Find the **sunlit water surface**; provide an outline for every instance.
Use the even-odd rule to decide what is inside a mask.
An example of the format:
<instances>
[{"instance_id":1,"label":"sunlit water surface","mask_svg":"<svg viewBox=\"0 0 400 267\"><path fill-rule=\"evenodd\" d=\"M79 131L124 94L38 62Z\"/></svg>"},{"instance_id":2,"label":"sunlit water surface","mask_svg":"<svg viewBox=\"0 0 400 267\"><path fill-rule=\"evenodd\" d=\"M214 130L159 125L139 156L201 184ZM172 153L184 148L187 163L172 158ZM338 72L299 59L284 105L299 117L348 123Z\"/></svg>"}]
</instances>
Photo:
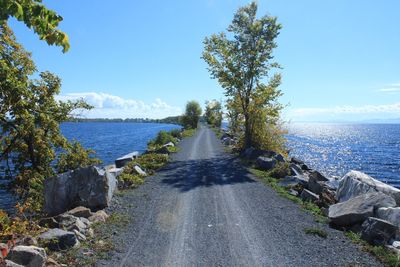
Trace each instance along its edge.
<instances>
[{"instance_id":1,"label":"sunlit water surface","mask_svg":"<svg viewBox=\"0 0 400 267\"><path fill-rule=\"evenodd\" d=\"M329 176L341 176L351 170L358 170L366 173L382 181L400 188L400 124L319 124L313 123L305 124L295 123L288 126L289 133L287 136L290 155L297 157L305 161L309 166L318 170Z\"/></svg>"}]
</instances>

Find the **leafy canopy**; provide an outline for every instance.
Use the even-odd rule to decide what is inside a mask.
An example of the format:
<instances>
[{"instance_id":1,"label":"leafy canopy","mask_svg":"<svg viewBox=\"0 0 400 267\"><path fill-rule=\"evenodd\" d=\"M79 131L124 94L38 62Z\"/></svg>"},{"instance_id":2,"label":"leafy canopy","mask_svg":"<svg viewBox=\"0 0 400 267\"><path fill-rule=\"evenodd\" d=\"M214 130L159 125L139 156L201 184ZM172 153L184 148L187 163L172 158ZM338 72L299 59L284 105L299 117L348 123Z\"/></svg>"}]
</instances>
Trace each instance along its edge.
<instances>
[{"instance_id":1,"label":"leafy canopy","mask_svg":"<svg viewBox=\"0 0 400 267\"><path fill-rule=\"evenodd\" d=\"M6 23L11 16L22 22L29 28L34 30L41 40L45 40L50 45L62 46L64 53L68 51L70 47L69 40L67 34L58 29L59 23L64 19L54 11L48 9L42 4L42 0L0 0L0 24Z\"/></svg>"},{"instance_id":2,"label":"leafy canopy","mask_svg":"<svg viewBox=\"0 0 400 267\"><path fill-rule=\"evenodd\" d=\"M205 118L208 124L218 128L221 127L222 119L222 115L223 115L222 111L222 107L221 103L215 100L211 100L213 101L207 101L206 104Z\"/></svg>"},{"instance_id":3,"label":"leafy canopy","mask_svg":"<svg viewBox=\"0 0 400 267\"><path fill-rule=\"evenodd\" d=\"M185 113L182 117L182 122L185 129L196 129L202 112L202 110L198 102L193 100L194 101L189 101L186 105Z\"/></svg>"},{"instance_id":4,"label":"leafy canopy","mask_svg":"<svg viewBox=\"0 0 400 267\"><path fill-rule=\"evenodd\" d=\"M226 33L215 34L204 39L204 51L202 57L208 65L208 69L212 77L218 80L228 98L227 104L228 114L235 131L239 131L244 127L243 142L244 148L252 146L259 147L263 146L263 141L258 138L265 135L270 123L276 123L282 106L276 101L282 93L278 88L282 77L277 73L272 73L273 69L279 68L278 64L273 61L273 49L277 47L275 40L279 33L281 27L276 18L267 15L257 19L257 4L254 2L239 9L234 16L233 20ZM264 83L267 78L268 82Z\"/></svg>"},{"instance_id":5,"label":"leafy canopy","mask_svg":"<svg viewBox=\"0 0 400 267\"><path fill-rule=\"evenodd\" d=\"M77 143L69 143L60 130L60 123L68 120L73 116L73 112L83 109L91 109L89 105L81 100L75 101L61 102L56 99L56 95L60 93L61 79L49 72L41 72L38 79L30 79L31 76L36 74L36 68L30 56L16 40L11 30L6 24L1 24L0 29L0 142L0 162L6 164L8 174L16 178L17 192L25 199L30 199L34 210L39 209L42 199L43 182L45 178L52 176L58 172L99 162L89 156L92 151L85 150Z\"/></svg>"}]
</instances>

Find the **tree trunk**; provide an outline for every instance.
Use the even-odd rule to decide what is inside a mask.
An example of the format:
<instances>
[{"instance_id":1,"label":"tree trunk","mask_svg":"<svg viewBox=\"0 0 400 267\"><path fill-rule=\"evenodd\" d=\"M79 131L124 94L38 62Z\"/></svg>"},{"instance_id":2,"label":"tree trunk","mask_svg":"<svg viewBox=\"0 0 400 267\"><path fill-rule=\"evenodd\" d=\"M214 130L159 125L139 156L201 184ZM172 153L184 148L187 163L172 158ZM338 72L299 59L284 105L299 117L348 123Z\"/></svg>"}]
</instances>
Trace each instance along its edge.
<instances>
[{"instance_id":1,"label":"tree trunk","mask_svg":"<svg viewBox=\"0 0 400 267\"><path fill-rule=\"evenodd\" d=\"M245 120L245 144L244 149L250 148L252 145L252 134L251 127L250 123L249 116L248 114L244 114Z\"/></svg>"}]
</instances>

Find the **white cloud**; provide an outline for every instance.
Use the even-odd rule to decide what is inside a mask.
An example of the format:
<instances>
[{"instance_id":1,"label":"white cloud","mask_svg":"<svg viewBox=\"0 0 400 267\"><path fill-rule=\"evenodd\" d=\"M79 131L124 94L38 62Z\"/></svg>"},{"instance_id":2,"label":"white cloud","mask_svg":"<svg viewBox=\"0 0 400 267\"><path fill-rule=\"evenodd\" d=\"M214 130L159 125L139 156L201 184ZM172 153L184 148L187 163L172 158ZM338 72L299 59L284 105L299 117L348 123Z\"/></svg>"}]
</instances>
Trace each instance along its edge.
<instances>
[{"instance_id":1,"label":"white cloud","mask_svg":"<svg viewBox=\"0 0 400 267\"><path fill-rule=\"evenodd\" d=\"M88 118L162 118L179 115L183 112L180 107L171 106L158 98L152 103L147 104L142 101L133 99L125 99L121 97L105 93L87 92L81 93L74 93L58 96L58 99L62 101L83 99L84 100L95 108L92 110L83 112L82 115Z\"/></svg>"},{"instance_id":2,"label":"white cloud","mask_svg":"<svg viewBox=\"0 0 400 267\"><path fill-rule=\"evenodd\" d=\"M330 120L334 119L343 120L351 119L354 120L372 118L393 118L400 117L400 101L399 103L380 105L349 106L341 106L321 108L322 107L299 108L290 110L286 115L288 119L299 120Z\"/></svg>"},{"instance_id":3,"label":"white cloud","mask_svg":"<svg viewBox=\"0 0 400 267\"><path fill-rule=\"evenodd\" d=\"M391 93L400 92L400 83L395 83L397 84L391 84L384 87L378 90L381 92Z\"/></svg>"}]
</instances>

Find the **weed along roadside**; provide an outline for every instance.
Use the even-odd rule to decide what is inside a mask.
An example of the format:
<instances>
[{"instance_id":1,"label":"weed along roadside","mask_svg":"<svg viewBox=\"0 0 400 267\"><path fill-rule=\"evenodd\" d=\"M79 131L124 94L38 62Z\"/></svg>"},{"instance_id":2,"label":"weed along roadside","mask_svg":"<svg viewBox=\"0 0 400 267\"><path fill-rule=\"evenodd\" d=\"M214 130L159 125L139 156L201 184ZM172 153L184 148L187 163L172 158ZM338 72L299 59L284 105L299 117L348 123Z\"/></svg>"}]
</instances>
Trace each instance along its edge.
<instances>
[{"instance_id":1,"label":"weed along roadside","mask_svg":"<svg viewBox=\"0 0 400 267\"><path fill-rule=\"evenodd\" d=\"M249 148L240 153L241 163L248 167L250 172L276 191L280 196L284 197L297 204L304 210L315 216L315 221L320 223L321 227L303 229L305 233L327 239L328 235L323 226L329 224L329 227L345 232L345 234L350 240L359 245L361 250L368 252L373 255L386 266L400 266L400 237L399 233L400 221L400 190L379 181L361 172L351 171L340 179L332 179L326 177L317 171L310 168L301 160L294 158L288 160L281 154L271 151ZM214 130L221 141L231 153L238 153L238 138L227 131L214 128Z\"/></svg>"},{"instance_id":2,"label":"weed along roadside","mask_svg":"<svg viewBox=\"0 0 400 267\"><path fill-rule=\"evenodd\" d=\"M113 236L122 231L132 220L132 215L127 214L122 211L114 212L110 207L118 202L118 198L142 184L147 176L154 174L169 162L169 154L179 151L177 145L181 139L191 136L195 133L196 129L184 130L160 131L155 139L148 142L148 150L141 155L137 153L131 153L116 160L116 165L109 166L102 168L92 166L71 171L52 178L45 182L45 211L53 217L38 218L34 221L14 219L9 218L7 214L1 212L0 216L3 233L9 236L1 236L6 243L0 243L1 252L7 264L15 263L25 266L35 261L36 266L61 266L57 264L68 266L92 266L99 260L108 258L113 251L123 244L116 244ZM80 201L73 197L73 193L80 197ZM62 185L61 181L68 181ZM74 208L65 211L68 207Z\"/></svg>"}]
</instances>

